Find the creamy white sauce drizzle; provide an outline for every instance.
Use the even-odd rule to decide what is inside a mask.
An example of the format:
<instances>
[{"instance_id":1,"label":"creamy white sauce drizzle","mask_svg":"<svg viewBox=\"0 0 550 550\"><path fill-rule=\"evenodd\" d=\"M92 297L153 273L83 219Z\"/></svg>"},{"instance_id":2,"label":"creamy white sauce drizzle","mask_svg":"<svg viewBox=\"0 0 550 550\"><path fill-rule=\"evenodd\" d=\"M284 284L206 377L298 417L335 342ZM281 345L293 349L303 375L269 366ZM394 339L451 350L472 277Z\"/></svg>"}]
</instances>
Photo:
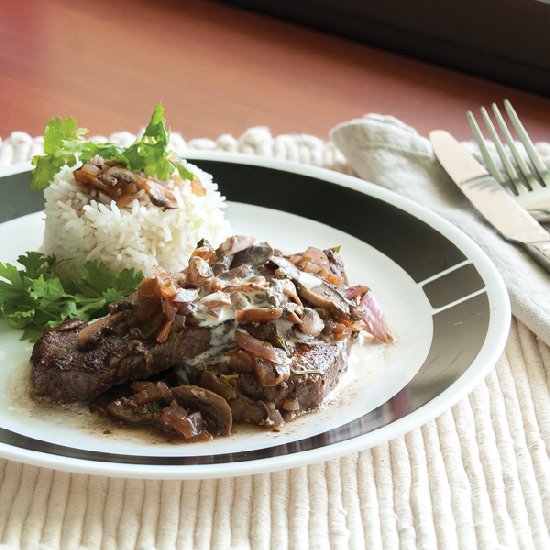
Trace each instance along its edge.
<instances>
[{"instance_id":1,"label":"creamy white sauce drizzle","mask_svg":"<svg viewBox=\"0 0 550 550\"><path fill-rule=\"evenodd\" d=\"M231 320L235 318L235 311L231 308L227 307L223 307L215 310L211 310L199 311L194 312L195 317L199 320L198 327L206 327L208 328L215 327L226 321Z\"/></svg>"},{"instance_id":2,"label":"creamy white sauce drizzle","mask_svg":"<svg viewBox=\"0 0 550 550\"><path fill-rule=\"evenodd\" d=\"M224 325L219 325L212 330L210 336L210 343L212 347L219 347L233 341L236 328L236 322L229 329Z\"/></svg>"},{"instance_id":3,"label":"creamy white sauce drizzle","mask_svg":"<svg viewBox=\"0 0 550 550\"><path fill-rule=\"evenodd\" d=\"M298 280L300 284L309 290L309 289L313 288L322 284L322 280L314 274L310 273L300 272Z\"/></svg>"}]
</instances>

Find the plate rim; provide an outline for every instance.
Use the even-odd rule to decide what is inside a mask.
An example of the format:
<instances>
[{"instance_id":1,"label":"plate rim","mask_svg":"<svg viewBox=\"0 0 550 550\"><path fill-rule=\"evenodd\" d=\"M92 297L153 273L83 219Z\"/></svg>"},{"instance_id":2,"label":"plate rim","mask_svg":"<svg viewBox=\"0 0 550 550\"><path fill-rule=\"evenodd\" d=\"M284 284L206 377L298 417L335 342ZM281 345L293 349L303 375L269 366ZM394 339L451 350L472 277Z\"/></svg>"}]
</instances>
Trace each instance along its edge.
<instances>
[{"instance_id":1,"label":"plate rim","mask_svg":"<svg viewBox=\"0 0 550 550\"><path fill-rule=\"evenodd\" d=\"M0 455L5 458L41 467L46 467L67 472L128 478L151 479L203 479L228 477L273 472L334 459L355 452L371 448L380 443L392 440L423 425L451 407L471 391L480 380L494 367L504 348L508 337L511 320L510 302L502 277L490 259L474 241L458 228L438 214L406 197L362 179L326 168L255 155L237 153L202 151L187 151L184 158L192 163L196 159L246 165L253 165L320 179L339 186L347 187L381 200L407 212L439 232L461 250L472 262L484 280L489 306L489 320L486 337L479 352L463 374L432 400L402 418L360 436L314 449L244 462L228 462L220 464L178 465L154 465L105 461L92 461L84 459L67 457L15 447L5 443L0 443ZM33 167L29 162L0 168L0 177L29 171Z\"/></svg>"}]
</instances>

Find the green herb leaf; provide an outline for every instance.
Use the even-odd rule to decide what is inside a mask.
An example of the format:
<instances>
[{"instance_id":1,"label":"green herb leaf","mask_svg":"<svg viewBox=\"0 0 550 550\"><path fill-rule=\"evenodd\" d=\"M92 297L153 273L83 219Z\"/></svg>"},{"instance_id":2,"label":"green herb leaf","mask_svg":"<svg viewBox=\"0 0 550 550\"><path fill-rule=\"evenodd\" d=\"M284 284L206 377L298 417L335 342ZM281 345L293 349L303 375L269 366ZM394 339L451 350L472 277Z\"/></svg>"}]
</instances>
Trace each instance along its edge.
<instances>
[{"instance_id":1,"label":"green herb leaf","mask_svg":"<svg viewBox=\"0 0 550 550\"><path fill-rule=\"evenodd\" d=\"M80 268L80 279L91 289L97 294L100 295L110 287L116 284L117 275L109 270L106 266L95 261L88 261Z\"/></svg>"},{"instance_id":2,"label":"green herb leaf","mask_svg":"<svg viewBox=\"0 0 550 550\"><path fill-rule=\"evenodd\" d=\"M46 126L44 133L44 156L34 156L32 161L35 166L31 183L32 188L39 189L47 187L51 182L62 167L66 165L73 166L78 160L78 156L84 143L80 138L88 130L78 128L75 119L71 117L64 120L58 117L49 121Z\"/></svg>"},{"instance_id":3,"label":"green herb leaf","mask_svg":"<svg viewBox=\"0 0 550 550\"><path fill-rule=\"evenodd\" d=\"M113 273L103 264L96 262L86 262L82 267L78 277L68 277L58 273L64 271L58 268L65 262L37 252L29 252L17 258L23 269L14 265L0 263L0 313L12 328L23 329L22 339L35 341L45 329L55 326L64 320L74 318L87 320L108 314L108 304L131 294L142 280L142 272L126 269L119 273Z\"/></svg>"},{"instance_id":4,"label":"green herb leaf","mask_svg":"<svg viewBox=\"0 0 550 550\"><path fill-rule=\"evenodd\" d=\"M132 414L136 416L140 416L159 415L162 411L164 407L163 403L159 401L153 401L137 407L132 410Z\"/></svg>"},{"instance_id":5,"label":"green herb leaf","mask_svg":"<svg viewBox=\"0 0 550 550\"><path fill-rule=\"evenodd\" d=\"M57 278L50 279L46 281L43 274L40 274L38 278L32 281L30 293L29 292L30 297L39 300L44 300L45 302L49 302L72 297L66 293L59 279Z\"/></svg>"},{"instance_id":6,"label":"green herb leaf","mask_svg":"<svg viewBox=\"0 0 550 550\"><path fill-rule=\"evenodd\" d=\"M16 329L20 329L24 328L27 324L29 319L31 319L35 314L35 310L31 309L32 310L14 312L7 317L8 323L11 327Z\"/></svg>"},{"instance_id":7,"label":"green herb leaf","mask_svg":"<svg viewBox=\"0 0 550 550\"><path fill-rule=\"evenodd\" d=\"M27 327L23 329L23 336L22 334L21 340L27 340L25 341L35 342L39 339L42 334L41 330L30 327L31 328Z\"/></svg>"},{"instance_id":8,"label":"green herb leaf","mask_svg":"<svg viewBox=\"0 0 550 550\"><path fill-rule=\"evenodd\" d=\"M104 159L120 160L122 164L127 165L127 161L123 157L123 153L124 149L121 145L112 143L98 143L89 141L87 142L82 142L81 150L79 158L82 163L88 163L94 156L98 155Z\"/></svg>"},{"instance_id":9,"label":"green herb leaf","mask_svg":"<svg viewBox=\"0 0 550 550\"><path fill-rule=\"evenodd\" d=\"M147 175L156 176L161 180L165 180L174 172L175 166L167 157L168 134L165 126L164 111L162 104L158 104L155 108L149 124L145 129L142 137L123 152L123 156L128 160L128 168L134 171L142 171Z\"/></svg>"},{"instance_id":10,"label":"green herb leaf","mask_svg":"<svg viewBox=\"0 0 550 550\"><path fill-rule=\"evenodd\" d=\"M78 128L76 121L72 116L63 121L60 117L56 117L48 122L44 134L44 154L56 154L61 147L68 143L78 139L80 135L85 134L87 130Z\"/></svg>"},{"instance_id":11,"label":"green herb leaf","mask_svg":"<svg viewBox=\"0 0 550 550\"><path fill-rule=\"evenodd\" d=\"M19 264L23 265L25 268L24 274L31 279L35 279L44 271L48 272L55 261L55 259L51 256L45 256L44 254L37 252L28 252L19 256L17 260Z\"/></svg>"},{"instance_id":12,"label":"green herb leaf","mask_svg":"<svg viewBox=\"0 0 550 550\"><path fill-rule=\"evenodd\" d=\"M6 264L0 263L0 276L8 280L15 289L21 288L23 284L22 275L20 271L14 266L10 264Z\"/></svg>"},{"instance_id":13,"label":"green herb leaf","mask_svg":"<svg viewBox=\"0 0 550 550\"><path fill-rule=\"evenodd\" d=\"M176 161L176 167L180 176L185 180L192 180L195 176L182 162L178 161L177 163Z\"/></svg>"},{"instance_id":14,"label":"green herb leaf","mask_svg":"<svg viewBox=\"0 0 550 550\"><path fill-rule=\"evenodd\" d=\"M115 287L125 294L129 294L135 290L143 278L143 273L132 269L124 268L118 275L116 280Z\"/></svg>"},{"instance_id":15,"label":"green herb leaf","mask_svg":"<svg viewBox=\"0 0 550 550\"><path fill-rule=\"evenodd\" d=\"M121 292L114 288L110 288L103 292L102 296L106 304L112 303L119 300L123 298L125 294Z\"/></svg>"},{"instance_id":16,"label":"green herb leaf","mask_svg":"<svg viewBox=\"0 0 550 550\"><path fill-rule=\"evenodd\" d=\"M163 106L159 103L155 108L150 121L142 136L126 149L115 143L98 143L86 141L81 138L88 131L77 127L76 121L71 117L64 120L58 117L49 121L46 126L44 134L44 155L33 157L34 170L31 184L32 188L45 188L52 182L55 176L63 166L73 166L78 162L87 163L97 154L105 160L115 160L134 172L156 177L161 180L166 180L177 170L183 179L191 179L195 176L182 162L172 159L172 155L168 152L169 134L166 125Z\"/></svg>"}]
</instances>

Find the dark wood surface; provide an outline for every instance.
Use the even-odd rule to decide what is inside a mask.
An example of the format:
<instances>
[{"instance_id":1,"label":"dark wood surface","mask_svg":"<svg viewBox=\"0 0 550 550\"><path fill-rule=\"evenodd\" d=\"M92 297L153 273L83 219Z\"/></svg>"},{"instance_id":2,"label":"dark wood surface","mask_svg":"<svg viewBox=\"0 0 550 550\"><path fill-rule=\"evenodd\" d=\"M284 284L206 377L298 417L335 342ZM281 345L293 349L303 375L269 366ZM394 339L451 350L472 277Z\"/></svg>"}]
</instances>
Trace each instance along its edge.
<instances>
[{"instance_id":1,"label":"dark wood surface","mask_svg":"<svg viewBox=\"0 0 550 550\"><path fill-rule=\"evenodd\" d=\"M550 0L474 0L452 1L430 0L397 0L373 2L352 0L223 0L228 3L302 24L337 35L383 48L477 76L489 78L508 85L519 87L543 95L550 96L550 57L547 52L550 24Z\"/></svg>"},{"instance_id":2,"label":"dark wood surface","mask_svg":"<svg viewBox=\"0 0 550 550\"><path fill-rule=\"evenodd\" d=\"M266 125L275 133L306 132L326 139L329 129L338 123L371 112L391 114L412 125L424 134L435 127L450 130L461 139L471 138L464 112L509 97L534 139L550 141L550 99L333 36L215 2L203 0L71 0L2 0L0 7L0 137L6 138L13 131L26 131L34 135L41 134L47 118L72 115L93 134L106 134L119 130L137 131L145 124L156 102L163 101L172 130L182 132L186 138L215 137L226 132L238 135L252 125Z\"/></svg>"}]
</instances>

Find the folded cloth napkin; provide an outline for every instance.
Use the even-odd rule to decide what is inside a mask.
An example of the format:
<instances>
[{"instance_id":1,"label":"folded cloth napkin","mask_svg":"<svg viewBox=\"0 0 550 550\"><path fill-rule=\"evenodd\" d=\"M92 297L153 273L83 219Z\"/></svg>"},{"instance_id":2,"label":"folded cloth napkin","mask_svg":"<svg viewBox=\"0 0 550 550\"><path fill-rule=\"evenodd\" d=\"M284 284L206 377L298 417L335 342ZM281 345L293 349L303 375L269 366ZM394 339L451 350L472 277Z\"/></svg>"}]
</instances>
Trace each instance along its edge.
<instances>
[{"instance_id":1,"label":"folded cloth napkin","mask_svg":"<svg viewBox=\"0 0 550 550\"><path fill-rule=\"evenodd\" d=\"M550 276L519 246L505 241L483 218L450 179L435 157L430 142L414 129L391 116L369 114L362 118L342 123L331 130L331 139L346 157L349 164L360 177L401 194L431 209L458 227L473 239L492 260L503 277L510 297L513 314L546 343L550 346ZM543 159L550 167L550 154L543 155ZM474 144L465 144L474 153Z\"/></svg>"}]
</instances>

